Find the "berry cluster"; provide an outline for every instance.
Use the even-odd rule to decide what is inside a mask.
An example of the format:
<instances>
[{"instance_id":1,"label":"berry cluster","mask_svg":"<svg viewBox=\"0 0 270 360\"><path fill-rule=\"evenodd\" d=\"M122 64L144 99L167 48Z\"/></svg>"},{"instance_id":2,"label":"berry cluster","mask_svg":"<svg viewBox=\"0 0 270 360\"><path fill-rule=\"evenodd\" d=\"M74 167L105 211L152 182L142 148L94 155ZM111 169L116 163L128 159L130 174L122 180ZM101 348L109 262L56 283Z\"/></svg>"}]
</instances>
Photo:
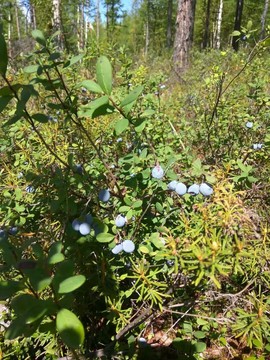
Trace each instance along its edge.
<instances>
[{"instance_id":1,"label":"berry cluster","mask_svg":"<svg viewBox=\"0 0 270 360\"><path fill-rule=\"evenodd\" d=\"M184 183L173 180L168 185L168 190L170 190L175 191L178 195L182 196L186 194L187 193L193 195L197 195L200 193L204 196L208 197L209 196L213 194L213 188L209 185L207 183L197 184L192 184L191 186L187 187ZM160 165L158 165L153 168L151 173L153 178L158 179L162 179L164 175L164 171Z\"/></svg>"}]
</instances>

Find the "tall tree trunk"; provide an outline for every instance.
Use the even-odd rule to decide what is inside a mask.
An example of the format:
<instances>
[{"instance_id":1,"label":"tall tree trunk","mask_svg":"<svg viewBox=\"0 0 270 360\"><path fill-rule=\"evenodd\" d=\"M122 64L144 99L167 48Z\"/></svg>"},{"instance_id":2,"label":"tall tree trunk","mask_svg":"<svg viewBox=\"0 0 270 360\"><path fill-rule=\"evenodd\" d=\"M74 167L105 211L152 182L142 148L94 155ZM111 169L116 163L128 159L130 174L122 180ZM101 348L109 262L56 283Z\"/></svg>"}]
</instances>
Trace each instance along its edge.
<instances>
[{"instance_id":1,"label":"tall tree trunk","mask_svg":"<svg viewBox=\"0 0 270 360\"><path fill-rule=\"evenodd\" d=\"M12 10L12 5L13 4L9 3L8 16L8 55L11 59L12 55L12 51L11 36L12 30L11 32L12 28L12 14L11 16Z\"/></svg>"},{"instance_id":2,"label":"tall tree trunk","mask_svg":"<svg viewBox=\"0 0 270 360\"><path fill-rule=\"evenodd\" d=\"M178 7L176 23L176 31L174 45L174 55L173 53L174 68L176 72L180 71L184 69L188 66L189 62L189 58L190 50L192 46L195 15L196 0L178 0Z\"/></svg>"},{"instance_id":3,"label":"tall tree trunk","mask_svg":"<svg viewBox=\"0 0 270 360\"><path fill-rule=\"evenodd\" d=\"M32 29L36 29L36 17L34 4L30 1L30 25Z\"/></svg>"},{"instance_id":4,"label":"tall tree trunk","mask_svg":"<svg viewBox=\"0 0 270 360\"><path fill-rule=\"evenodd\" d=\"M147 8L146 21L145 38L145 56L147 56L149 48L150 42L150 0L147 0Z\"/></svg>"},{"instance_id":5,"label":"tall tree trunk","mask_svg":"<svg viewBox=\"0 0 270 360\"><path fill-rule=\"evenodd\" d=\"M15 2L15 16L16 20L17 34L18 40L22 39L21 38L21 34L20 25L18 13L18 7L17 0Z\"/></svg>"},{"instance_id":6,"label":"tall tree trunk","mask_svg":"<svg viewBox=\"0 0 270 360\"><path fill-rule=\"evenodd\" d=\"M203 49L205 49L209 46L210 40L210 27L209 29L210 23L210 16L211 0L207 0L206 7L206 12L205 25L203 41Z\"/></svg>"},{"instance_id":7,"label":"tall tree trunk","mask_svg":"<svg viewBox=\"0 0 270 360\"><path fill-rule=\"evenodd\" d=\"M96 0L96 9L97 7L96 12L96 33L97 41L99 41L100 33L100 0Z\"/></svg>"},{"instance_id":8,"label":"tall tree trunk","mask_svg":"<svg viewBox=\"0 0 270 360\"><path fill-rule=\"evenodd\" d=\"M269 0L265 0L263 14L262 12L261 21L261 30L260 39L263 39L265 36L265 27L267 12L268 12Z\"/></svg>"},{"instance_id":9,"label":"tall tree trunk","mask_svg":"<svg viewBox=\"0 0 270 360\"><path fill-rule=\"evenodd\" d=\"M60 1L62 0L52 0L53 11L53 15L52 22L53 28L55 32L58 31L60 32L56 39L57 39L57 43L60 49L61 47L62 49L61 32L61 26L60 7Z\"/></svg>"},{"instance_id":10,"label":"tall tree trunk","mask_svg":"<svg viewBox=\"0 0 270 360\"><path fill-rule=\"evenodd\" d=\"M167 48L170 48L172 45L172 22L173 4L173 0L168 0L167 15L167 29L166 44Z\"/></svg>"},{"instance_id":11,"label":"tall tree trunk","mask_svg":"<svg viewBox=\"0 0 270 360\"><path fill-rule=\"evenodd\" d=\"M244 0L237 0L236 7L235 23L234 27L234 31L239 31L241 30L241 26L242 14L243 10ZM239 40L240 36L233 36L232 42L232 46L235 51L238 51L239 49Z\"/></svg>"},{"instance_id":12,"label":"tall tree trunk","mask_svg":"<svg viewBox=\"0 0 270 360\"><path fill-rule=\"evenodd\" d=\"M215 42L215 47L216 49L220 49L221 43L221 26L222 22L223 8L223 0L220 0L219 3L219 5L217 17L216 31Z\"/></svg>"}]
</instances>

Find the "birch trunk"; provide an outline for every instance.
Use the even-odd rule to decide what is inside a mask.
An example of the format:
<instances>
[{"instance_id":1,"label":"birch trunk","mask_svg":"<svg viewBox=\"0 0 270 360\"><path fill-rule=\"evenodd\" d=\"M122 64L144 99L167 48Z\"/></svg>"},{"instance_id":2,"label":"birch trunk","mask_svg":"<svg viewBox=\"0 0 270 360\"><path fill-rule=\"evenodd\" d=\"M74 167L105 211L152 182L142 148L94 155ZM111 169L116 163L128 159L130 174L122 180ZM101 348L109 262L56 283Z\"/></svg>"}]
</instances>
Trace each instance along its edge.
<instances>
[{"instance_id":1,"label":"birch trunk","mask_svg":"<svg viewBox=\"0 0 270 360\"><path fill-rule=\"evenodd\" d=\"M221 45L221 27L222 23L223 7L223 0L220 0L219 5L217 17L216 34L215 43L215 47L216 49L220 49Z\"/></svg>"},{"instance_id":2,"label":"birch trunk","mask_svg":"<svg viewBox=\"0 0 270 360\"><path fill-rule=\"evenodd\" d=\"M266 20L269 4L269 0L265 0L263 14L262 12L261 21L261 30L260 39L263 39L265 36L265 26Z\"/></svg>"}]
</instances>

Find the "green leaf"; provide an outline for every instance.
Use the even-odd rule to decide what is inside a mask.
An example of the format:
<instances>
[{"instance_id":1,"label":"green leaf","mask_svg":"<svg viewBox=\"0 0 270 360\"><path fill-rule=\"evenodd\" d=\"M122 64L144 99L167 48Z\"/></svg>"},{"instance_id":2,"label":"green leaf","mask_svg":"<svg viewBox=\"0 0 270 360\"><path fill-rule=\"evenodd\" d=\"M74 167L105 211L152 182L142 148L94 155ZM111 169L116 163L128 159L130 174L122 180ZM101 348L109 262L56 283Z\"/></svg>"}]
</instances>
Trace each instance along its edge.
<instances>
[{"instance_id":1,"label":"green leaf","mask_svg":"<svg viewBox=\"0 0 270 360\"><path fill-rule=\"evenodd\" d=\"M7 48L4 36L2 32L0 32L0 68L0 74L3 76L5 76L7 68L8 63L8 59Z\"/></svg>"},{"instance_id":2,"label":"green leaf","mask_svg":"<svg viewBox=\"0 0 270 360\"><path fill-rule=\"evenodd\" d=\"M42 32L42 31L36 29L32 31L32 37L40 44L44 46L46 46L46 40L43 33Z\"/></svg>"},{"instance_id":3,"label":"green leaf","mask_svg":"<svg viewBox=\"0 0 270 360\"><path fill-rule=\"evenodd\" d=\"M107 233L99 233L96 237L97 241L102 243L106 243L111 242L114 238L115 236L111 234Z\"/></svg>"},{"instance_id":4,"label":"green leaf","mask_svg":"<svg viewBox=\"0 0 270 360\"><path fill-rule=\"evenodd\" d=\"M83 325L76 315L72 312L64 308L59 311L56 318L56 329L58 330L59 334L66 345L72 348L78 348L84 341L85 334Z\"/></svg>"},{"instance_id":5,"label":"green leaf","mask_svg":"<svg viewBox=\"0 0 270 360\"><path fill-rule=\"evenodd\" d=\"M138 86L132 91L126 97L120 104L121 107L125 107L125 106L135 102L138 98L142 92L144 88L143 86Z\"/></svg>"},{"instance_id":6,"label":"green leaf","mask_svg":"<svg viewBox=\"0 0 270 360\"><path fill-rule=\"evenodd\" d=\"M101 56L98 60L96 66L96 74L97 82L102 89L105 94L110 95L112 90L112 69L111 64L107 57L103 56Z\"/></svg>"},{"instance_id":7,"label":"green leaf","mask_svg":"<svg viewBox=\"0 0 270 360\"><path fill-rule=\"evenodd\" d=\"M230 35L234 37L242 35L241 34L241 32L237 30L233 31L234 32Z\"/></svg>"},{"instance_id":8,"label":"green leaf","mask_svg":"<svg viewBox=\"0 0 270 360\"><path fill-rule=\"evenodd\" d=\"M151 250L149 247L149 246L144 245L140 245L139 247L139 251L143 253L144 254L149 254Z\"/></svg>"},{"instance_id":9,"label":"green leaf","mask_svg":"<svg viewBox=\"0 0 270 360\"><path fill-rule=\"evenodd\" d=\"M65 63L63 67L66 68L71 66L75 64L81 60L83 58L84 54L79 54L81 55L74 56Z\"/></svg>"},{"instance_id":10,"label":"green leaf","mask_svg":"<svg viewBox=\"0 0 270 360\"><path fill-rule=\"evenodd\" d=\"M0 114L3 111L13 97L11 96L2 96L4 97L0 97Z\"/></svg>"},{"instance_id":11,"label":"green leaf","mask_svg":"<svg viewBox=\"0 0 270 360\"><path fill-rule=\"evenodd\" d=\"M32 115L32 118L37 121L41 123L47 123L49 120L48 116L45 116L47 115L41 113L37 113L37 114Z\"/></svg>"},{"instance_id":12,"label":"green leaf","mask_svg":"<svg viewBox=\"0 0 270 360\"><path fill-rule=\"evenodd\" d=\"M5 300L11 297L12 296L18 291L24 288L23 284L20 282L9 280L7 281L0 281L0 300Z\"/></svg>"},{"instance_id":13,"label":"green leaf","mask_svg":"<svg viewBox=\"0 0 270 360\"><path fill-rule=\"evenodd\" d=\"M82 81L79 85L79 87L83 87L92 92L97 93L103 93L103 91L101 87L95 82L91 80L86 80Z\"/></svg>"},{"instance_id":14,"label":"green leaf","mask_svg":"<svg viewBox=\"0 0 270 360\"><path fill-rule=\"evenodd\" d=\"M135 130L138 134L139 133L143 131L147 123L147 121L143 119L138 119L135 124Z\"/></svg>"},{"instance_id":15,"label":"green leaf","mask_svg":"<svg viewBox=\"0 0 270 360\"><path fill-rule=\"evenodd\" d=\"M60 262L64 260L65 258L65 257L62 252L63 245L62 242L54 242L50 248L48 255L48 264L52 265Z\"/></svg>"},{"instance_id":16,"label":"green leaf","mask_svg":"<svg viewBox=\"0 0 270 360\"><path fill-rule=\"evenodd\" d=\"M86 105L87 106L80 107L79 116L85 117L89 117L94 118L102 115L106 115L111 113L115 110L114 109L110 104L109 106L109 99L107 95L99 98Z\"/></svg>"},{"instance_id":17,"label":"green leaf","mask_svg":"<svg viewBox=\"0 0 270 360\"><path fill-rule=\"evenodd\" d=\"M119 135L128 128L129 124L129 120L125 118L121 118L123 119L118 120L115 125L115 131L116 135Z\"/></svg>"},{"instance_id":18,"label":"green leaf","mask_svg":"<svg viewBox=\"0 0 270 360\"><path fill-rule=\"evenodd\" d=\"M62 281L59 285L58 293L60 294L69 293L77 289L78 288L83 285L86 280L86 277L82 275L76 275L71 277L70 277Z\"/></svg>"},{"instance_id":19,"label":"green leaf","mask_svg":"<svg viewBox=\"0 0 270 360\"><path fill-rule=\"evenodd\" d=\"M142 118L150 117L151 116L155 114L156 112L155 110L151 109L147 109L139 116Z\"/></svg>"},{"instance_id":20,"label":"green leaf","mask_svg":"<svg viewBox=\"0 0 270 360\"><path fill-rule=\"evenodd\" d=\"M22 70L26 73L30 73L28 74L32 73L36 73L38 70L40 66L41 65L31 65L26 67Z\"/></svg>"},{"instance_id":21,"label":"green leaf","mask_svg":"<svg viewBox=\"0 0 270 360\"><path fill-rule=\"evenodd\" d=\"M52 279L48 273L43 269L37 268L39 269L35 269L35 271L29 270L28 272L27 270L25 271L29 277L30 282L35 291L39 292L43 290L51 284Z\"/></svg>"},{"instance_id":22,"label":"green leaf","mask_svg":"<svg viewBox=\"0 0 270 360\"><path fill-rule=\"evenodd\" d=\"M23 335L26 324L24 319L22 318L17 318L13 320L8 328L5 333L5 338L6 340L10 340L14 339L19 336Z\"/></svg>"},{"instance_id":23,"label":"green leaf","mask_svg":"<svg viewBox=\"0 0 270 360\"><path fill-rule=\"evenodd\" d=\"M196 331L195 330L194 335L197 339L202 339L206 337L206 333L203 331Z\"/></svg>"},{"instance_id":24,"label":"green leaf","mask_svg":"<svg viewBox=\"0 0 270 360\"><path fill-rule=\"evenodd\" d=\"M195 348L195 350L197 353L201 353L205 351L206 349L206 344L203 342L198 342L194 344Z\"/></svg>"}]
</instances>

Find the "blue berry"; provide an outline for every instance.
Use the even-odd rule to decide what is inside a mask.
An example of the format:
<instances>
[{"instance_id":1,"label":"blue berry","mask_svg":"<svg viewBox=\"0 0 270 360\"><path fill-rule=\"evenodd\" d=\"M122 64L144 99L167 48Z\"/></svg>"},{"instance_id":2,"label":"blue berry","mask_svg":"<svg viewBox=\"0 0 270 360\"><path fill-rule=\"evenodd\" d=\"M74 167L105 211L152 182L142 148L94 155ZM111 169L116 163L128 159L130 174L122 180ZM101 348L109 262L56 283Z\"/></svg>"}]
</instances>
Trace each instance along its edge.
<instances>
[{"instance_id":1,"label":"blue berry","mask_svg":"<svg viewBox=\"0 0 270 360\"><path fill-rule=\"evenodd\" d=\"M35 188L33 186L29 185L28 185L25 190L26 190L26 192L30 193L34 193L35 192Z\"/></svg>"},{"instance_id":2,"label":"blue berry","mask_svg":"<svg viewBox=\"0 0 270 360\"><path fill-rule=\"evenodd\" d=\"M175 189L175 190L178 195L183 196L185 193L186 195L187 189L187 188L185 184L183 183L178 183Z\"/></svg>"},{"instance_id":3,"label":"blue berry","mask_svg":"<svg viewBox=\"0 0 270 360\"><path fill-rule=\"evenodd\" d=\"M199 194L200 188L198 184L194 184L192 185L188 188L187 192L192 195L197 195Z\"/></svg>"},{"instance_id":4,"label":"blue berry","mask_svg":"<svg viewBox=\"0 0 270 360\"><path fill-rule=\"evenodd\" d=\"M160 179L164 176L164 171L160 165L158 165L153 168L151 173L153 178Z\"/></svg>"},{"instance_id":5,"label":"blue berry","mask_svg":"<svg viewBox=\"0 0 270 360\"><path fill-rule=\"evenodd\" d=\"M79 231L81 234L82 235L88 235L90 233L91 229L89 224L84 222L85 223L82 223L79 227Z\"/></svg>"},{"instance_id":6,"label":"blue berry","mask_svg":"<svg viewBox=\"0 0 270 360\"><path fill-rule=\"evenodd\" d=\"M80 219L74 219L72 223L72 227L75 231L79 231L80 225L81 225L81 221L78 220Z\"/></svg>"},{"instance_id":7,"label":"blue berry","mask_svg":"<svg viewBox=\"0 0 270 360\"><path fill-rule=\"evenodd\" d=\"M248 128L252 128L253 126L253 122L247 121L249 122L246 122L245 126Z\"/></svg>"},{"instance_id":8,"label":"blue berry","mask_svg":"<svg viewBox=\"0 0 270 360\"><path fill-rule=\"evenodd\" d=\"M80 164L76 164L74 168L74 171L79 174L82 175L83 173L83 166Z\"/></svg>"},{"instance_id":9,"label":"blue berry","mask_svg":"<svg viewBox=\"0 0 270 360\"><path fill-rule=\"evenodd\" d=\"M115 253L115 255L120 253L123 249L123 244L121 243L119 244L118 244L111 250L114 255Z\"/></svg>"},{"instance_id":10,"label":"blue berry","mask_svg":"<svg viewBox=\"0 0 270 360\"><path fill-rule=\"evenodd\" d=\"M213 191L213 188L206 183L202 183L199 188L200 192L203 196L208 196L212 195Z\"/></svg>"},{"instance_id":11,"label":"blue berry","mask_svg":"<svg viewBox=\"0 0 270 360\"><path fill-rule=\"evenodd\" d=\"M6 231L2 229L0 229L0 242L2 240L6 240L8 237L8 235Z\"/></svg>"},{"instance_id":12,"label":"blue berry","mask_svg":"<svg viewBox=\"0 0 270 360\"><path fill-rule=\"evenodd\" d=\"M135 249L135 245L133 241L131 240L126 240L122 242L123 246L123 250L128 253L132 253Z\"/></svg>"},{"instance_id":13,"label":"blue berry","mask_svg":"<svg viewBox=\"0 0 270 360\"><path fill-rule=\"evenodd\" d=\"M110 198L110 193L108 189L104 189L100 191L98 196L100 201L104 202L108 202Z\"/></svg>"},{"instance_id":14,"label":"blue berry","mask_svg":"<svg viewBox=\"0 0 270 360\"><path fill-rule=\"evenodd\" d=\"M118 227L122 227L126 224L127 220L126 217L120 214L121 215L118 215L115 219L115 225Z\"/></svg>"},{"instance_id":15,"label":"blue berry","mask_svg":"<svg viewBox=\"0 0 270 360\"><path fill-rule=\"evenodd\" d=\"M176 180L174 180L170 182L167 186L168 190L174 190L172 191L176 190L176 187L178 183Z\"/></svg>"},{"instance_id":16,"label":"blue berry","mask_svg":"<svg viewBox=\"0 0 270 360\"><path fill-rule=\"evenodd\" d=\"M252 146L254 150L258 150L262 149L263 144L259 143L257 144L253 144Z\"/></svg>"},{"instance_id":17,"label":"blue berry","mask_svg":"<svg viewBox=\"0 0 270 360\"><path fill-rule=\"evenodd\" d=\"M12 227L9 229L9 233L12 235L16 235L18 232L18 228L16 227Z\"/></svg>"},{"instance_id":18,"label":"blue berry","mask_svg":"<svg viewBox=\"0 0 270 360\"><path fill-rule=\"evenodd\" d=\"M121 137L116 140L117 142L118 143L123 141L123 139Z\"/></svg>"}]
</instances>

